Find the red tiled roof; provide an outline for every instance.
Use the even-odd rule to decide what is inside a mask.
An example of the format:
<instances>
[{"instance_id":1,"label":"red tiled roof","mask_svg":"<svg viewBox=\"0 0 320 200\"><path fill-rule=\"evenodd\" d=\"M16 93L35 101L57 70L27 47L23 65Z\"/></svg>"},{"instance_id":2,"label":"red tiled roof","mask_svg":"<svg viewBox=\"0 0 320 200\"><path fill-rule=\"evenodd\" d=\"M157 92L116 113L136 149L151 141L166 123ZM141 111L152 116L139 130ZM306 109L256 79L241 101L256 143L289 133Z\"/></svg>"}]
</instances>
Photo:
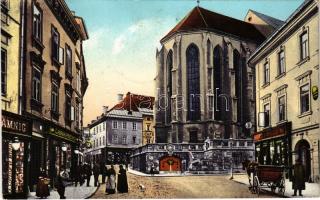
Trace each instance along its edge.
<instances>
[{"instance_id":1,"label":"red tiled roof","mask_svg":"<svg viewBox=\"0 0 320 200\"><path fill-rule=\"evenodd\" d=\"M153 108L155 98L150 96L141 95L135 94L128 92L124 98L119 103L114 106L111 110L116 109L124 110L123 109L130 111L139 111L138 108L147 108L152 110Z\"/></svg>"},{"instance_id":2,"label":"red tiled roof","mask_svg":"<svg viewBox=\"0 0 320 200\"><path fill-rule=\"evenodd\" d=\"M216 30L234 35L239 37L244 38L250 39L258 42L262 42L265 38L252 24L236 19L216 13L205 9L201 7L196 7L185 17L165 36L161 40L161 42L175 33L183 31L189 31L202 29L203 30Z\"/></svg>"}]
</instances>

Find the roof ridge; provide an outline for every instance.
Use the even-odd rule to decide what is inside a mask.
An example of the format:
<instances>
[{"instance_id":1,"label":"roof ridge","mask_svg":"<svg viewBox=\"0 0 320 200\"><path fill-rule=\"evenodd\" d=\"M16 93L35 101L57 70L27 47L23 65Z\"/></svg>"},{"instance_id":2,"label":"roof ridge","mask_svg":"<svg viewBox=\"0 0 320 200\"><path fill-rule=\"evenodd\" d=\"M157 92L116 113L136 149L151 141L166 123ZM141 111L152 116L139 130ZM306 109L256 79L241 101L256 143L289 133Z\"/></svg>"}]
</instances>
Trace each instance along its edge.
<instances>
[{"instance_id":1,"label":"roof ridge","mask_svg":"<svg viewBox=\"0 0 320 200\"><path fill-rule=\"evenodd\" d=\"M196 6L198 7L196 7L199 13L207 28L209 27L202 13L201 12L200 8L202 7ZM202 8L202 9L203 9L204 8Z\"/></svg>"}]
</instances>

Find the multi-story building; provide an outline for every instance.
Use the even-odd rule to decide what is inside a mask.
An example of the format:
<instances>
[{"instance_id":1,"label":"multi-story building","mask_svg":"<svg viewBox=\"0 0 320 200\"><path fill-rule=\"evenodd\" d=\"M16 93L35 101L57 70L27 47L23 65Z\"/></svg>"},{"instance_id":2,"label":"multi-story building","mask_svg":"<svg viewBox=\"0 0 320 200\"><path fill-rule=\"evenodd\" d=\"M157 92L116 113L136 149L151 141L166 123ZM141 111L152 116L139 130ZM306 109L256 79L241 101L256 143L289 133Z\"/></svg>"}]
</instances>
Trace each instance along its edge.
<instances>
[{"instance_id":1,"label":"multi-story building","mask_svg":"<svg viewBox=\"0 0 320 200\"><path fill-rule=\"evenodd\" d=\"M307 181L319 181L319 175L320 171L319 164L320 149L319 108L318 90L319 83L319 8L316 1L311 0L303 2L301 6L287 19L285 23L262 44L253 54L249 60L250 63L255 70L256 80L256 110L257 118L260 123L254 136L254 140L256 144L256 157L260 164L270 164L290 166L294 164L296 159L301 160L306 169L306 173Z\"/></svg>"},{"instance_id":2,"label":"multi-story building","mask_svg":"<svg viewBox=\"0 0 320 200\"><path fill-rule=\"evenodd\" d=\"M142 145L148 144L155 143L155 131L154 126L153 109L153 104L152 106L151 108L139 108L139 112L141 113L143 118L142 131ZM152 105L153 103L154 101L153 100ZM154 100L154 98L152 99Z\"/></svg>"},{"instance_id":3,"label":"multi-story building","mask_svg":"<svg viewBox=\"0 0 320 200\"><path fill-rule=\"evenodd\" d=\"M21 98L22 74L21 70L22 61L20 56L23 52L22 46L21 46L23 39L20 33L22 25L22 21L21 17L22 13L21 7L22 5L22 1L17 1L1 0L1 110L2 142L2 192L3 198L23 198L27 192L28 180L28 147L31 137L31 121L22 116L21 115Z\"/></svg>"},{"instance_id":4,"label":"multi-story building","mask_svg":"<svg viewBox=\"0 0 320 200\"><path fill-rule=\"evenodd\" d=\"M22 57L24 64L22 67L23 80L22 85L22 101L23 115L32 120L32 139L30 142L30 150L29 181L31 192L37 182L40 169L44 169L53 181L63 165L71 172L71 178L77 163L78 156L75 152L79 147L81 137L82 121L83 97L88 85L83 54L83 41L88 39L88 34L83 19L76 16L68 7L64 0L31 0L27 1L20 1L24 3L22 10L23 12L24 26L21 32L24 38L23 52Z\"/></svg>"},{"instance_id":5,"label":"multi-story building","mask_svg":"<svg viewBox=\"0 0 320 200\"><path fill-rule=\"evenodd\" d=\"M107 164L114 163L128 163L132 150L142 145L143 141L147 143L154 143L153 118L153 114L152 110L153 106L154 98L149 96L139 95L128 92L124 98L122 94L117 95L119 102L109 110L106 106L104 109L103 114L89 124L91 143L92 148L87 149L85 153L88 161L107 163Z\"/></svg>"}]
</instances>

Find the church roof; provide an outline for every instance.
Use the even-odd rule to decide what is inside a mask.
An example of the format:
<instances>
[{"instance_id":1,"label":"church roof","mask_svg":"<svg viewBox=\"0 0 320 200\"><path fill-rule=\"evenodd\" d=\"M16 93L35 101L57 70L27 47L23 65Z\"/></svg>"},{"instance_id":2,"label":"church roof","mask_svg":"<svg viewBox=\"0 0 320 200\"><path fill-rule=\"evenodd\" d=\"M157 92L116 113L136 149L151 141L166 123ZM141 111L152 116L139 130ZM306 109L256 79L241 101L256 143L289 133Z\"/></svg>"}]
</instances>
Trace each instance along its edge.
<instances>
[{"instance_id":1,"label":"church roof","mask_svg":"<svg viewBox=\"0 0 320 200\"><path fill-rule=\"evenodd\" d=\"M250 9L251 13L252 12L263 20L268 24L274 28L277 29L285 23L285 22L270 16L266 15L262 13L260 13L256 11Z\"/></svg>"},{"instance_id":2,"label":"church roof","mask_svg":"<svg viewBox=\"0 0 320 200\"><path fill-rule=\"evenodd\" d=\"M161 43L162 42L169 37L178 32L184 31L201 30L214 30L226 33L237 36L241 38L245 38L259 42L262 42L265 38L252 24L236 19L207 10L201 7L197 6L192 10L165 36L161 39Z\"/></svg>"}]
</instances>

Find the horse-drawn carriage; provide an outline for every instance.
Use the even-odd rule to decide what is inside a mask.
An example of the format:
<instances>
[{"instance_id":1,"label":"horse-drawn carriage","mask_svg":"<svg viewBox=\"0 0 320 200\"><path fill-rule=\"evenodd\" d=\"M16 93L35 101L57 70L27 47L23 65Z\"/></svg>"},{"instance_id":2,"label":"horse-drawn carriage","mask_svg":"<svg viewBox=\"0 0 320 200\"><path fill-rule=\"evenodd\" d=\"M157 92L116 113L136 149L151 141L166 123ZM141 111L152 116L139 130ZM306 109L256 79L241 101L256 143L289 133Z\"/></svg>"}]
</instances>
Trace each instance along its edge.
<instances>
[{"instance_id":1,"label":"horse-drawn carriage","mask_svg":"<svg viewBox=\"0 0 320 200\"><path fill-rule=\"evenodd\" d=\"M284 166L264 165L259 165L256 163L249 163L247 167L247 172L249 180L250 187L249 188L253 194L254 193L255 193L259 195L262 188L270 188L272 192L277 192L281 195L283 196L285 191L285 168Z\"/></svg>"}]
</instances>

